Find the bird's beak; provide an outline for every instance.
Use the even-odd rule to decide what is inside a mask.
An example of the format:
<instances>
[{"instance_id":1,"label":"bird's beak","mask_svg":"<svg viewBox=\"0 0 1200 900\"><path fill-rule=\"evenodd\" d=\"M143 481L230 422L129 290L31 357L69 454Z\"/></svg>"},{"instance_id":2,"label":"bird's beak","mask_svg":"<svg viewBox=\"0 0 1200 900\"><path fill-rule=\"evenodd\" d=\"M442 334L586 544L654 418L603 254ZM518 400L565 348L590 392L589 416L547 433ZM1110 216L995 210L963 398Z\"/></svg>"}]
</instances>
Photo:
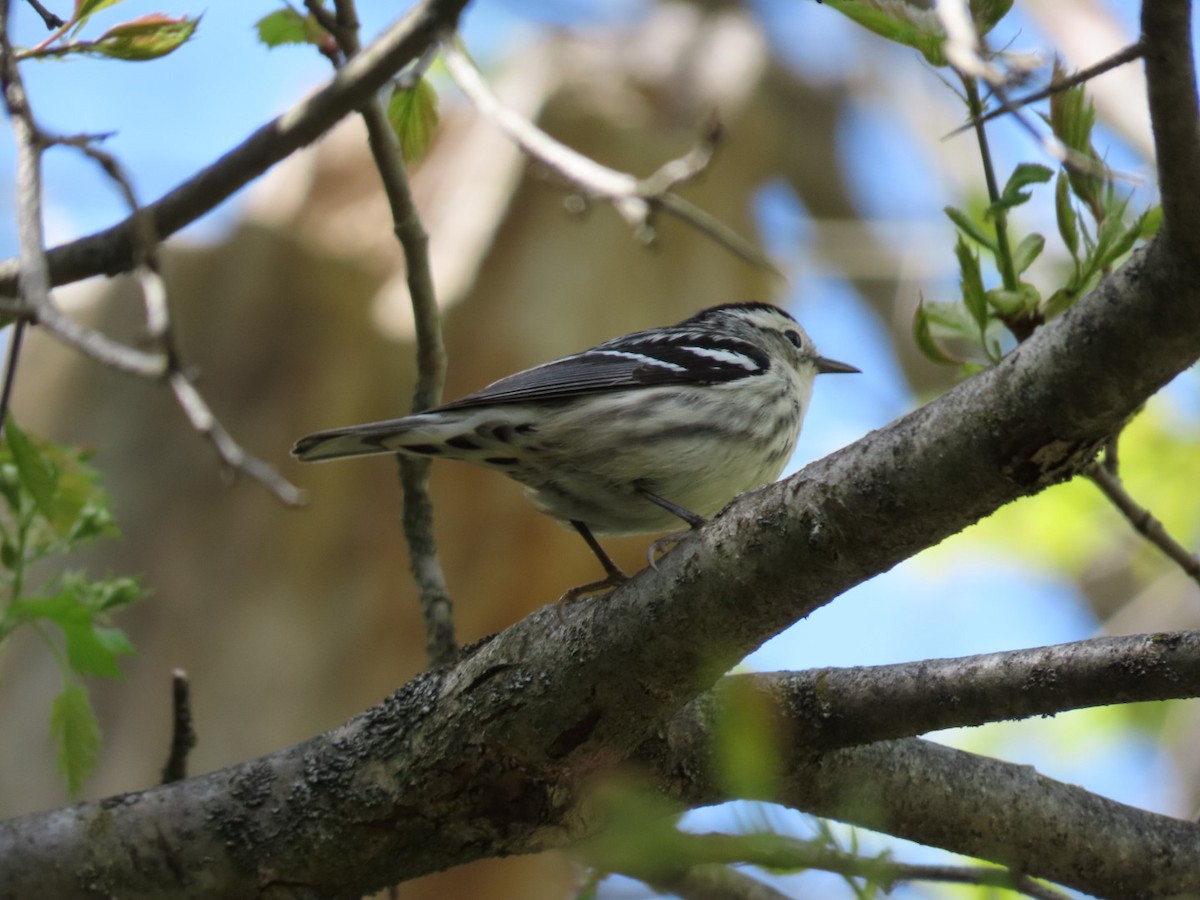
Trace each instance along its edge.
<instances>
[{"instance_id":1,"label":"bird's beak","mask_svg":"<svg viewBox=\"0 0 1200 900\"><path fill-rule=\"evenodd\" d=\"M861 373L861 370L851 365L841 362L822 357L816 357L814 360L818 373L822 374L841 373Z\"/></svg>"}]
</instances>

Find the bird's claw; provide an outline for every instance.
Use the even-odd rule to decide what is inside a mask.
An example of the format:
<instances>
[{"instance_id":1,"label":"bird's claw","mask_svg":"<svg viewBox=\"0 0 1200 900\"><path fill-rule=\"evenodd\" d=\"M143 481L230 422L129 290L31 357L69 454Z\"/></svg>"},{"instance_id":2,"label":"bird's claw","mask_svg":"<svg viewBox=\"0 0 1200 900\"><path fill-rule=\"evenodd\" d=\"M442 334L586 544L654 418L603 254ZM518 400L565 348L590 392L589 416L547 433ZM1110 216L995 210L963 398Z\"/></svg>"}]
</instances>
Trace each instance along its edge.
<instances>
[{"instance_id":1,"label":"bird's claw","mask_svg":"<svg viewBox=\"0 0 1200 900\"><path fill-rule=\"evenodd\" d=\"M566 625L566 609L573 603L586 596L610 592L628 581L630 577L617 570L608 574L605 578L571 588L562 594L555 604L555 612L560 624Z\"/></svg>"},{"instance_id":2,"label":"bird's claw","mask_svg":"<svg viewBox=\"0 0 1200 900\"><path fill-rule=\"evenodd\" d=\"M647 558L649 566L656 571L658 559L663 556L694 533L695 527L687 530L662 536L651 543L647 550Z\"/></svg>"}]
</instances>

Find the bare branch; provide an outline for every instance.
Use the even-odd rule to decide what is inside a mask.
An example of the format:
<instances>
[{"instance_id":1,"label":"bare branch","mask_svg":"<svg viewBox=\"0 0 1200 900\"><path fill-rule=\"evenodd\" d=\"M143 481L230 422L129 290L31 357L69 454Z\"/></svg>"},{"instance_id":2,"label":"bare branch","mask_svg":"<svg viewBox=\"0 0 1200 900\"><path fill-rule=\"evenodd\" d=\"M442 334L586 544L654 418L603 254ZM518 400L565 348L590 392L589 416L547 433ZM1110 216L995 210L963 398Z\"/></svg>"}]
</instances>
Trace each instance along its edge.
<instances>
[{"instance_id":1,"label":"bare branch","mask_svg":"<svg viewBox=\"0 0 1200 900\"><path fill-rule=\"evenodd\" d=\"M1055 715L1066 711L1112 704L1171 700L1200 696L1200 631L1097 638L1045 647L890 665L819 669L727 677L714 695L722 702L737 703L754 694L766 709L783 710L793 740L813 749L828 750L880 740L915 736L944 729Z\"/></svg>"},{"instance_id":2,"label":"bare branch","mask_svg":"<svg viewBox=\"0 0 1200 900\"><path fill-rule=\"evenodd\" d=\"M1197 121L1197 97L1191 31L1191 3L1174 0L1143 0L1141 21L1149 104L1152 123L1167 244L1182 258L1194 258L1200 254L1200 193L1195 190L1195 173L1200 170L1200 126Z\"/></svg>"},{"instance_id":3,"label":"bare branch","mask_svg":"<svg viewBox=\"0 0 1200 900\"><path fill-rule=\"evenodd\" d=\"M1191 578L1200 585L1200 559L1172 537L1163 525L1147 508L1143 507L1129 494L1120 478L1106 464L1092 463L1084 473L1105 495L1128 521L1132 527L1173 561Z\"/></svg>"},{"instance_id":4,"label":"bare branch","mask_svg":"<svg viewBox=\"0 0 1200 900\"><path fill-rule=\"evenodd\" d=\"M1031 767L1010 764L913 738L825 752L815 752L801 741L788 741L778 768L783 781L775 800L797 809L1006 865L1014 873L1027 873L1104 897L1192 895L1200 891L1200 825L1138 810L1040 775ZM645 744L638 759L654 766L656 788L687 805L714 803L729 798L721 776L713 771L710 749L722 723L705 711L702 700L689 705L663 729L663 738ZM1154 861L1135 873L1128 865L1151 832L1155 835ZM1035 883L1027 880L1018 889L1037 897ZM1032 855L1040 857L1035 866L1026 866ZM785 734L789 721L779 722Z\"/></svg>"},{"instance_id":5,"label":"bare branch","mask_svg":"<svg viewBox=\"0 0 1200 900\"><path fill-rule=\"evenodd\" d=\"M1011 98L1003 105L977 118L973 118L945 135L944 140L968 130L1039 101L1087 82L1111 70L1141 58L1144 54L1144 46L1140 41L1134 43L1088 67L1072 74L1053 81L1043 89L1015 98Z\"/></svg>"},{"instance_id":6,"label":"bare branch","mask_svg":"<svg viewBox=\"0 0 1200 900\"><path fill-rule=\"evenodd\" d=\"M304 506L307 501L306 494L286 479L272 466L244 450L217 420L206 402L182 370L175 369L168 374L168 382L180 406L194 429L211 442L223 462L235 471L243 472L266 487L284 503L291 506Z\"/></svg>"},{"instance_id":7,"label":"bare branch","mask_svg":"<svg viewBox=\"0 0 1200 900\"><path fill-rule=\"evenodd\" d=\"M172 673L172 735L169 753L162 772L162 783L169 783L181 780L187 776L187 757L196 744L197 739L193 724L188 676L183 669L175 669Z\"/></svg>"},{"instance_id":8,"label":"bare branch","mask_svg":"<svg viewBox=\"0 0 1200 900\"><path fill-rule=\"evenodd\" d=\"M647 871L642 846L628 847L634 857L632 869L624 867L620 859L610 868L687 898L785 897L767 886L725 867L736 864L749 864L772 870L792 871L813 869L835 873L849 879L868 879L889 893L898 886L919 881L1004 888L1044 900L1066 900L1068 895L1008 869L986 866L901 863L886 856L869 857L827 846L818 841L803 840L769 832L731 835L715 833L695 834L676 832L668 836L670 851L648 865L660 867L658 872ZM669 872L681 857L684 861L699 860L684 871ZM637 862L641 861L643 870L638 872Z\"/></svg>"},{"instance_id":9,"label":"bare branch","mask_svg":"<svg viewBox=\"0 0 1200 900\"><path fill-rule=\"evenodd\" d=\"M54 29L59 28L66 24L61 18L49 10L38 0L25 0L39 15L42 19L47 29Z\"/></svg>"},{"instance_id":10,"label":"bare branch","mask_svg":"<svg viewBox=\"0 0 1200 900\"><path fill-rule=\"evenodd\" d=\"M5 361L2 388L0 386L0 436L2 436L8 417L15 381L16 371L22 348L25 331L27 324L25 320L19 320L13 323Z\"/></svg>"},{"instance_id":11,"label":"bare branch","mask_svg":"<svg viewBox=\"0 0 1200 900\"><path fill-rule=\"evenodd\" d=\"M16 55L9 36L9 20L10 0L0 0L0 87L3 91L5 105L11 120L16 146L16 161L20 294L26 305L36 311L41 311L50 305L48 269L43 242L41 154L45 145L34 119L16 61Z\"/></svg>"},{"instance_id":12,"label":"bare branch","mask_svg":"<svg viewBox=\"0 0 1200 900\"><path fill-rule=\"evenodd\" d=\"M644 882L659 892L687 900L790 900L789 895L772 887L768 884L732 867L713 863L693 866L683 873L668 877L641 877L632 871L620 873Z\"/></svg>"},{"instance_id":13,"label":"bare branch","mask_svg":"<svg viewBox=\"0 0 1200 900\"><path fill-rule=\"evenodd\" d=\"M372 155L391 209L395 233L403 249L416 336L417 377L413 400L414 414L440 403L444 386L447 361L428 252L428 238L413 199L400 146L389 123L381 101L376 97L361 110ZM432 666L451 662L458 651L453 619L453 609L434 538L433 506L428 489L431 461L396 457L404 498L402 522L425 627L427 655ZM347 60L362 52L358 37L358 16L352 0L335 0L336 18L334 36Z\"/></svg>"},{"instance_id":14,"label":"bare branch","mask_svg":"<svg viewBox=\"0 0 1200 900\"><path fill-rule=\"evenodd\" d=\"M448 70L460 88L482 114L490 119L526 153L543 164L587 196L608 200L639 236L651 232L655 210L664 209L692 225L743 260L782 278L781 272L755 246L716 220L670 192L671 188L696 176L709 163L720 132L714 124L710 124L699 145L679 160L667 163L646 180L604 166L559 142L501 103L461 45L456 35L442 38L442 54Z\"/></svg>"}]
</instances>

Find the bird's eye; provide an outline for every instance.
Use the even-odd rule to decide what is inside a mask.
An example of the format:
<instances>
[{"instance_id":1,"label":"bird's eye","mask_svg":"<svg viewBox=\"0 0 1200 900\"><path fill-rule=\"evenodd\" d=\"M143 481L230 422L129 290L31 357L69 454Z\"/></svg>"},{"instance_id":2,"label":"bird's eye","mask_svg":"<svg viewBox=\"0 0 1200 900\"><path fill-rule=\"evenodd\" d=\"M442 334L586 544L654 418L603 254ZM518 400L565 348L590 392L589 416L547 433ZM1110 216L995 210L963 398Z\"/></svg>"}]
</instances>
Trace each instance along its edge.
<instances>
[{"instance_id":1,"label":"bird's eye","mask_svg":"<svg viewBox=\"0 0 1200 900\"><path fill-rule=\"evenodd\" d=\"M796 348L800 348L802 345L802 338L799 332L795 330L789 330L784 333L787 338Z\"/></svg>"}]
</instances>

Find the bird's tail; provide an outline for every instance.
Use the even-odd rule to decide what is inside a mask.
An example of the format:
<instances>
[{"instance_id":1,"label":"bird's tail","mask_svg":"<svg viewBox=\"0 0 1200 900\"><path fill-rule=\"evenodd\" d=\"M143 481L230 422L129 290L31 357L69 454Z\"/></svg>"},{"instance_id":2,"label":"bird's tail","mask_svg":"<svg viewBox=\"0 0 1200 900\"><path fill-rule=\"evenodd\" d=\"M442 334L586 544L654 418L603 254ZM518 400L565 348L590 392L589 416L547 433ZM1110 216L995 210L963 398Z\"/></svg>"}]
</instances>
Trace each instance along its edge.
<instances>
[{"instance_id":1,"label":"bird's tail","mask_svg":"<svg viewBox=\"0 0 1200 900\"><path fill-rule=\"evenodd\" d=\"M415 455L426 455L419 425L413 421L415 417L352 426L322 431L300 438L291 449L291 456L305 462L317 462L357 456L409 452Z\"/></svg>"}]
</instances>

